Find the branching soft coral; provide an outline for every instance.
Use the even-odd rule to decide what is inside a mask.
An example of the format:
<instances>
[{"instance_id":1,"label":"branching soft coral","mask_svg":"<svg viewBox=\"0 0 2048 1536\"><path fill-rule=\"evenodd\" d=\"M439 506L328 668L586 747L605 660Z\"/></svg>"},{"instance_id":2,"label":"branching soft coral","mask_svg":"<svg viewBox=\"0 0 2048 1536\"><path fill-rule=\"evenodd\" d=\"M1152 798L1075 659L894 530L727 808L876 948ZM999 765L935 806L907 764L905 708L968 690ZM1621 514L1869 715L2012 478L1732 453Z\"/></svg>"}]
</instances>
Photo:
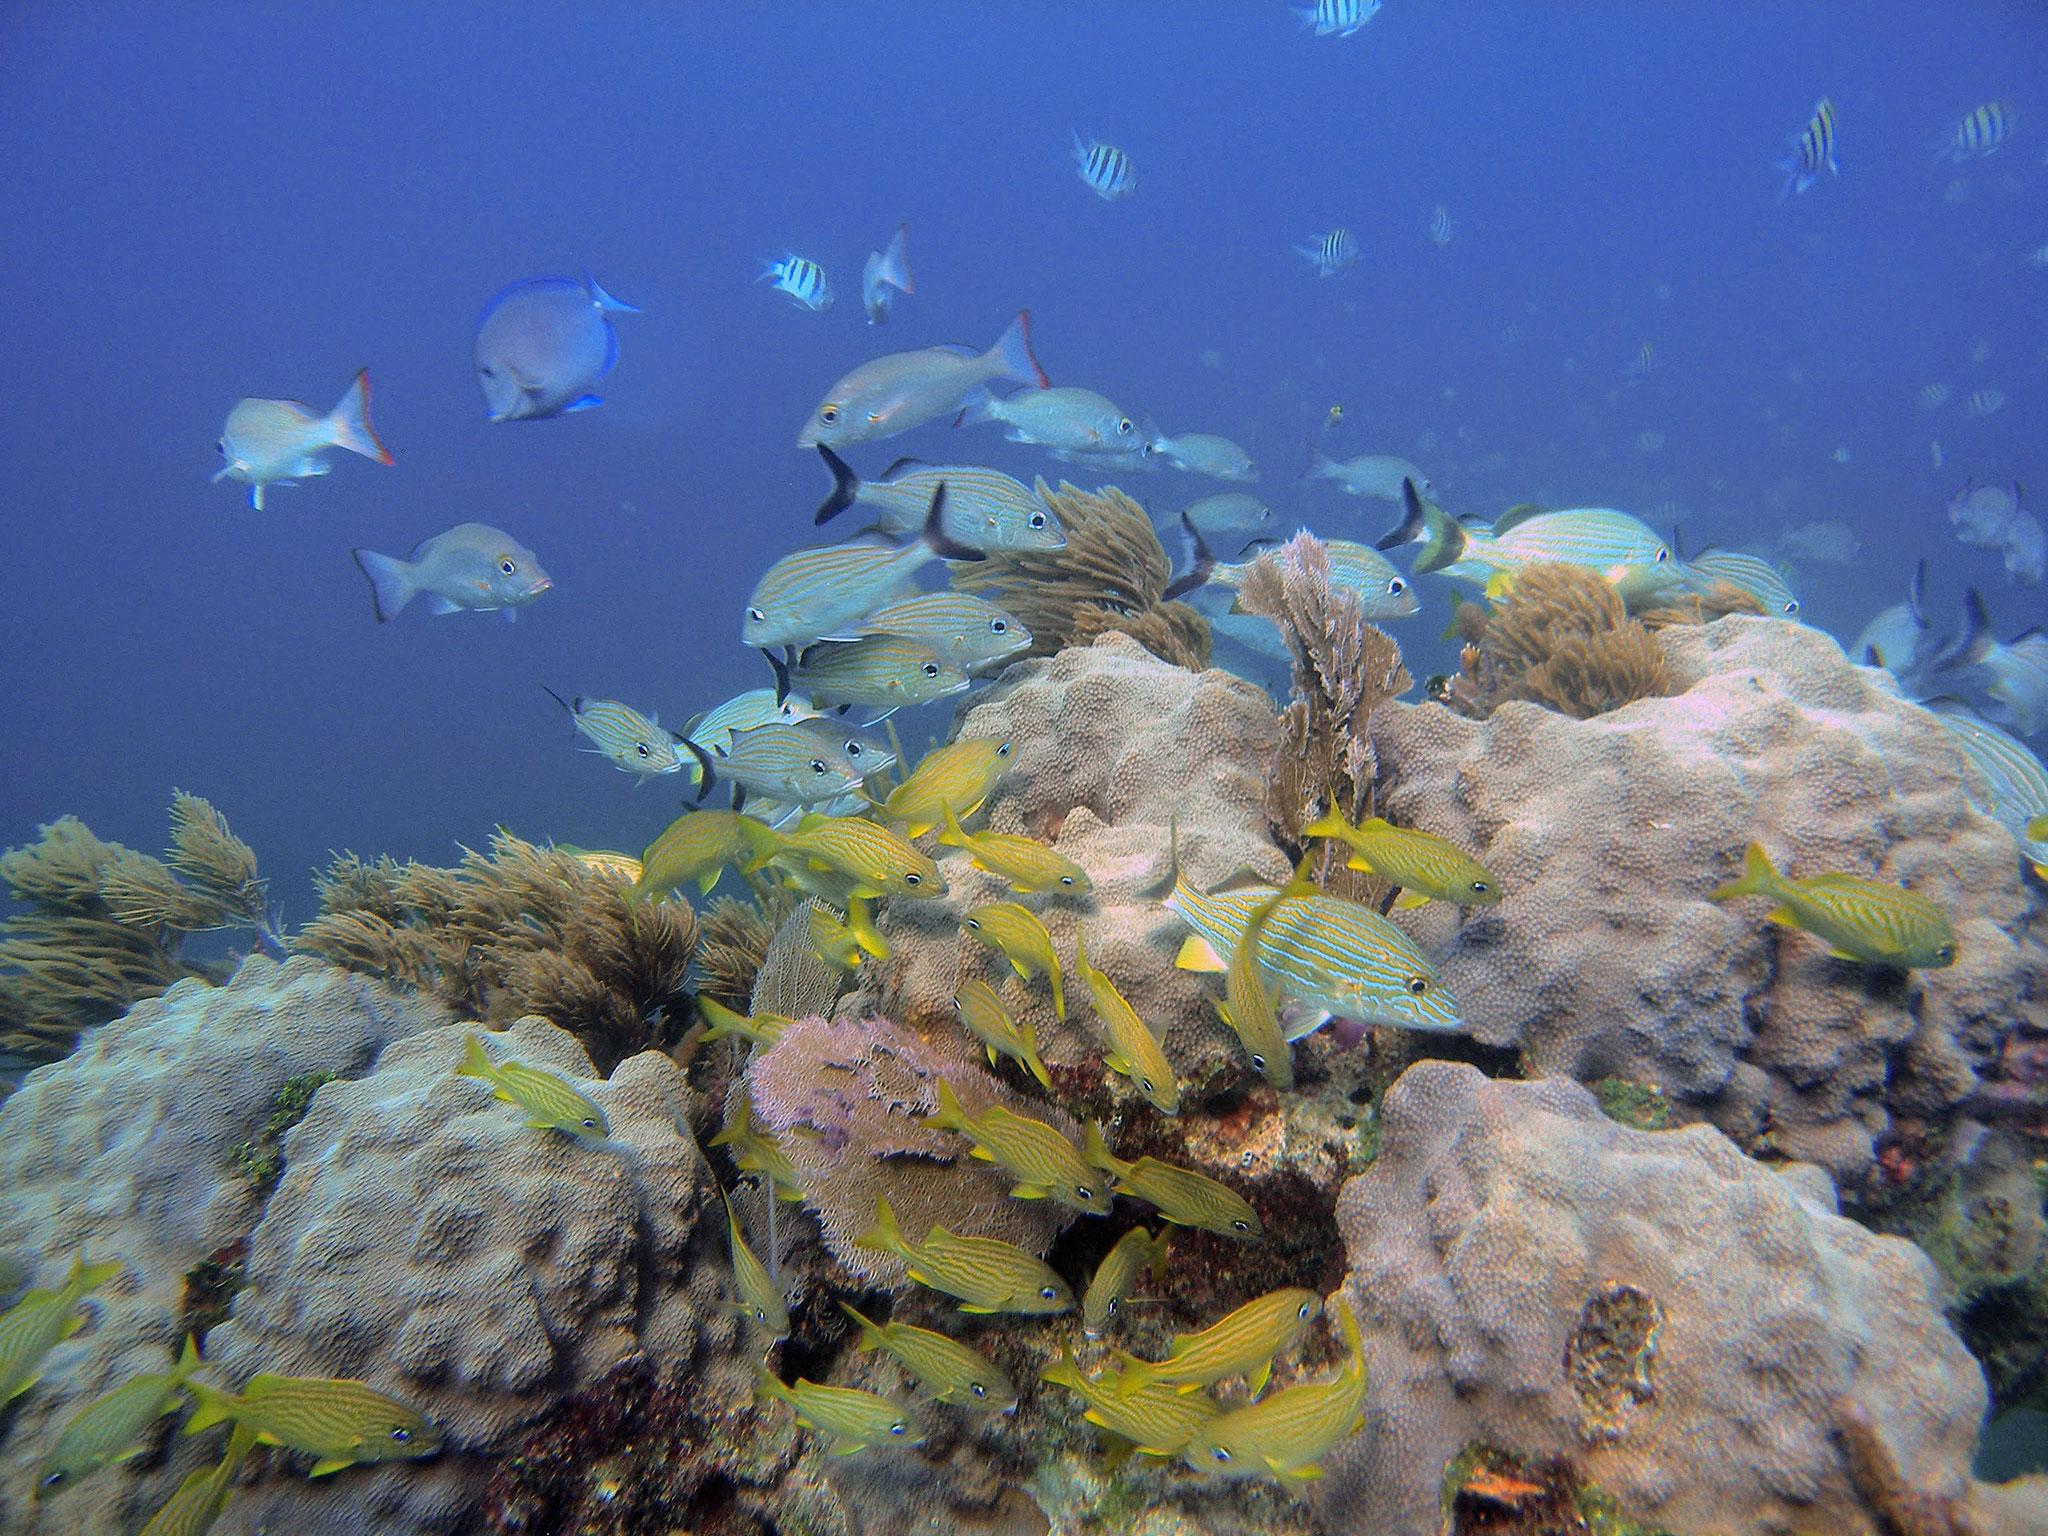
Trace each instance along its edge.
<instances>
[{"instance_id":1,"label":"branching soft coral","mask_svg":"<svg viewBox=\"0 0 2048 1536\"><path fill-rule=\"evenodd\" d=\"M1461 629L1476 636L1463 647L1461 676L1449 688L1449 702L1465 713L1482 717L1509 699L1531 701L1576 718L1587 719L1667 690L1663 649L1643 623L1630 617L1620 594L1596 572L1567 564L1537 563L1519 570L1502 606L1481 619L1470 605L1460 610Z\"/></svg>"},{"instance_id":2,"label":"branching soft coral","mask_svg":"<svg viewBox=\"0 0 2048 1536\"><path fill-rule=\"evenodd\" d=\"M1411 686L1396 643L1368 620L1356 594L1332 582L1325 544L1304 532L1251 565L1239 590L1238 607L1273 622L1288 644L1293 660L1291 701L1281 715L1282 737L1270 777L1272 821L1282 840L1298 849L1303 846L1302 828L1326 809L1335 809L1352 821L1371 813L1377 764L1368 726L1371 711Z\"/></svg>"},{"instance_id":3,"label":"branching soft coral","mask_svg":"<svg viewBox=\"0 0 2048 1536\"><path fill-rule=\"evenodd\" d=\"M694 912L684 901L627 902L618 880L569 853L532 845L500 830L488 855L466 850L461 866L451 869L384 859L368 865L350 853L338 856L319 885L323 912L298 934L293 947L354 970L375 974L433 993L461 1016L501 1023L536 1013L577 1035L603 1070L662 1039L666 1011L679 1007L699 933Z\"/></svg>"},{"instance_id":4,"label":"branching soft coral","mask_svg":"<svg viewBox=\"0 0 2048 1536\"><path fill-rule=\"evenodd\" d=\"M1161 601L1172 576L1171 563L1144 510L1113 486L1091 494L1064 482L1055 493L1040 479L1036 494L1060 516L1067 537L1064 549L994 552L984 561L954 567L954 588L984 596L1015 614L1033 634L1032 655L1049 655L1112 631L1128 633L1161 659L1197 671L1208 665L1211 638L1207 619L1183 603Z\"/></svg>"},{"instance_id":5,"label":"branching soft coral","mask_svg":"<svg viewBox=\"0 0 2048 1536\"><path fill-rule=\"evenodd\" d=\"M266 885L258 874L255 856L206 800L179 790L171 803L171 845L164 861L100 839L71 816L44 827L38 843L0 855L0 878L29 910L0 925L0 1048L32 1060L56 1059L69 1051L81 1030L117 1017L133 1004L190 975L217 980L217 970L182 958L183 938L192 933L231 927L263 927Z\"/></svg>"}]
</instances>

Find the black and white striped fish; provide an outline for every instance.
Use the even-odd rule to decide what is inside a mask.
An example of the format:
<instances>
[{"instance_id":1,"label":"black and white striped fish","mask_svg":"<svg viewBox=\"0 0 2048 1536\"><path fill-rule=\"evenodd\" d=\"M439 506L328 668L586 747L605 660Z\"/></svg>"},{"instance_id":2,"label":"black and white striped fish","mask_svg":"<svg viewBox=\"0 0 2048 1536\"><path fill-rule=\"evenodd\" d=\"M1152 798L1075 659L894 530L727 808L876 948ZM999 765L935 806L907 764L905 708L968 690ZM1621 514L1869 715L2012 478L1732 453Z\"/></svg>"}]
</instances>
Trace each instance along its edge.
<instances>
[{"instance_id":1,"label":"black and white striped fish","mask_svg":"<svg viewBox=\"0 0 2048 1536\"><path fill-rule=\"evenodd\" d=\"M1134 194L1137 189L1136 174L1129 155L1117 146L1098 140L1082 141L1077 132L1072 133L1078 175L1103 200L1115 201Z\"/></svg>"},{"instance_id":2,"label":"black and white striped fish","mask_svg":"<svg viewBox=\"0 0 2048 1536\"><path fill-rule=\"evenodd\" d=\"M1939 156L1958 164L1995 153L2005 143L2015 120L2014 108L2002 101L1991 101L1977 107L1963 118L1949 141L1939 152Z\"/></svg>"},{"instance_id":3,"label":"black and white striped fish","mask_svg":"<svg viewBox=\"0 0 2048 1536\"><path fill-rule=\"evenodd\" d=\"M1294 8L1304 27L1312 28L1315 36L1349 36L1361 30L1381 9L1380 0L1317 0L1313 5Z\"/></svg>"},{"instance_id":4,"label":"black and white striped fish","mask_svg":"<svg viewBox=\"0 0 2048 1536\"><path fill-rule=\"evenodd\" d=\"M1823 166L1832 174L1839 175L1839 169L1835 159L1835 133L1836 111L1831 99L1823 97L1816 105L1809 122L1797 142L1796 153L1779 163L1777 168L1784 171L1787 178L1779 201L1796 192L1803 193L1817 178Z\"/></svg>"},{"instance_id":5,"label":"black and white striped fish","mask_svg":"<svg viewBox=\"0 0 2048 1536\"><path fill-rule=\"evenodd\" d=\"M834 303L836 295L823 268L811 260L788 252L780 261L765 261L758 280L765 281L772 279L774 288L787 294L797 303L815 312L823 312Z\"/></svg>"},{"instance_id":6,"label":"black and white striped fish","mask_svg":"<svg viewBox=\"0 0 2048 1536\"><path fill-rule=\"evenodd\" d=\"M1294 247L1297 252L1312 264L1318 277L1325 278L1333 276L1356 263L1360 255L1360 248L1355 238L1348 229L1340 226L1319 237L1311 244Z\"/></svg>"}]
</instances>

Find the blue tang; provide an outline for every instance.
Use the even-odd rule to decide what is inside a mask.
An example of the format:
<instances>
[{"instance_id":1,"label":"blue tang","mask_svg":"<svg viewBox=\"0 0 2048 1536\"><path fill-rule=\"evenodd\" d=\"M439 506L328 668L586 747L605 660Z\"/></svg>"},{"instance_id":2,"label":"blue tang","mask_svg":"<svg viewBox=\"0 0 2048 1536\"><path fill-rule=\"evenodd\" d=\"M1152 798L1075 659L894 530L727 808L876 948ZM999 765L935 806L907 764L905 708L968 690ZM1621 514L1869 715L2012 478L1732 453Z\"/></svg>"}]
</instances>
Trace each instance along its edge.
<instances>
[{"instance_id":1,"label":"blue tang","mask_svg":"<svg viewBox=\"0 0 2048 1536\"><path fill-rule=\"evenodd\" d=\"M581 282L564 278L533 278L511 285L491 300L480 319L472 353L491 421L542 419L603 404L593 389L614 366L619 352L610 313L639 313L637 309L614 298L586 274Z\"/></svg>"}]
</instances>

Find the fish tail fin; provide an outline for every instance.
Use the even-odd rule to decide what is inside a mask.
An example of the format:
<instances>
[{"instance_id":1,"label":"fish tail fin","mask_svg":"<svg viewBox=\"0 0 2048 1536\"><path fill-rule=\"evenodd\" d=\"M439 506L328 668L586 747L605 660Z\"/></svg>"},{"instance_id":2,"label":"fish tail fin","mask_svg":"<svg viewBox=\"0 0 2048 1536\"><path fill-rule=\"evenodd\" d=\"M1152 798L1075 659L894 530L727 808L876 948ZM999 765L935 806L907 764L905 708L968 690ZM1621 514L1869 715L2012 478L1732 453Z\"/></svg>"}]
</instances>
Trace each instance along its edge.
<instances>
[{"instance_id":1,"label":"fish tail fin","mask_svg":"<svg viewBox=\"0 0 2048 1536\"><path fill-rule=\"evenodd\" d=\"M850 897L847 904L846 928L861 951L878 960L887 960L892 950L875 925L871 897Z\"/></svg>"},{"instance_id":2,"label":"fish tail fin","mask_svg":"<svg viewBox=\"0 0 2048 1536\"><path fill-rule=\"evenodd\" d=\"M746 1021L742 1015L704 994L699 994L696 1005L708 1026L701 1040L707 1044L730 1036L741 1035Z\"/></svg>"},{"instance_id":3,"label":"fish tail fin","mask_svg":"<svg viewBox=\"0 0 2048 1536\"><path fill-rule=\"evenodd\" d=\"M179 1359L171 1374L174 1383L181 1384L203 1363L199 1351L195 1335L188 1333Z\"/></svg>"},{"instance_id":4,"label":"fish tail fin","mask_svg":"<svg viewBox=\"0 0 2048 1536\"><path fill-rule=\"evenodd\" d=\"M1306 445L1306 460L1304 468L1299 478L1303 481L1324 477L1335 463L1321 448L1315 441L1311 440Z\"/></svg>"},{"instance_id":5,"label":"fish tail fin","mask_svg":"<svg viewBox=\"0 0 2048 1536\"><path fill-rule=\"evenodd\" d=\"M908 265L907 254L908 223L901 223L881 254L882 261L877 274L881 279L905 294L916 294L915 282Z\"/></svg>"},{"instance_id":6,"label":"fish tail fin","mask_svg":"<svg viewBox=\"0 0 2048 1536\"><path fill-rule=\"evenodd\" d=\"M470 1032L466 1038L464 1058L455 1071L455 1075L474 1078L491 1083L496 1082L496 1072L476 1033Z\"/></svg>"},{"instance_id":7,"label":"fish tail fin","mask_svg":"<svg viewBox=\"0 0 2048 1536\"><path fill-rule=\"evenodd\" d=\"M1053 1087L1047 1069L1035 1045L1024 1052L1020 1059L1035 1080L1049 1092Z\"/></svg>"},{"instance_id":8,"label":"fish tail fin","mask_svg":"<svg viewBox=\"0 0 2048 1536\"><path fill-rule=\"evenodd\" d=\"M780 657L764 648L760 653L770 666L775 679L774 694L778 707L788 699L792 690L790 670L791 666L791 655Z\"/></svg>"},{"instance_id":9,"label":"fish tail fin","mask_svg":"<svg viewBox=\"0 0 2048 1536\"><path fill-rule=\"evenodd\" d=\"M1082 1156L1090 1165L1114 1175L1119 1175L1128 1171L1133 1165L1117 1158L1108 1148L1099 1125L1092 1121L1084 1122Z\"/></svg>"},{"instance_id":10,"label":"fish tail fin","mask_svg":"<svg viewBox=\"0 0 2048 1536\"><path fill-rule=\"evenodd\" d=\"M600 310L616 313L635 314L642 313L640 309L616 298L603 289L587 270L583 274L585 288L592 300Z\"/></svg>"},{"instance_id":11,"label":"fish tail fin","mask_svg":"<svg viewBox=\"0 0 2048 1536\"><path fill-rule=\"evenodd\" d=\"M838 1306L860 1329L860 1337L855 1347L861 1351L880 1347L884 1339L881 1327L847 1302L839 1301Z\"/></svg>"},{"instance_id":12,"label":"fish tail fin","mask_svg":"<svg viewBox=\"0 0 2048 1536\"><path fill-rule=\"evenodd\" d=\"M325 420L329 439L334 445L387 465L395 462L393 456L374 430L369 414L370 384L367 368L358 372L347 391Z\"/></svg>"},{"instance_id":13,"label":"fish tail fin","mask_svg":"<svg viewBox=\"0 0 2048 1536\"><path fill-rule=\"evenodd\" d=\"M1217 563L1216 557L1197 527L1183 509L1180 520L1189 538L1192 555L1191 563L1187 572L1170 582L1161 595L1161 601L1174 600L1204 585L1209 581Z\"/></svg>"},{"instance_id":14,"label":"fish tail fin","mask_svg":"<svg viewBox=\"0 0 2048 1536\"><path fill-rule=\"evenodd\" d=\"M757 1368L755 1402L764 1400L779 1401L794 1404L795 1397L788 1387L764 1365Z\"/></svg>"},{"instance_id":15,"label":"fish tail fin","mask_svg":"<svg viewBox=\"0 0 2048 1536\"><path fill-rule=\"evenodd\" d=\"M1778 200L1781 204L1796 192L1803 192L1810 183L1810 178L1802 178L1799 165L1799 157L1796 153L1786 158L1775 162L1775 168L1785 173L1785 179Z\"/></svg>"},{"instance_id":16,"label":"fish tail fin","mask_svg":"<svg viewBox=\"0 0 2048 1536\"><path fill-rule=\"evenodd\" d=\"M1023 385L1044 389L1050 387L1048 378L1035 356L1031 345L1030 310L1022 309L984 357L995 371L992 376L1005 378Z\"/></svg>"},{"instance_id":17,"label":"fish tail fin","mask_svg":"<svg viewBox=\"0 0 2048 1536\"><path fill-rule=\"evenodd\" d=\"M350 553L372 586L374 615L379 623L389 622L415 596L418 590L413 580L414 567L409 561L357 547Z\"/></svg>"},{"instance_id":18,"label":"fish tail fin","mask_svg":"<svg viewBox=\"0 0 2048 1536\"><path fill-rule=\"evenodd\" d=\"M938 1107L934 1112L923 1117L921 1123L939 1129L968 1134L972 1128L972 1122L946 1079L942 1077L936 1080Z\"/></svg>"},{"instance_id":19,"label":"fish tail fin","mask_svg":"<svg viewBox=\"0 0 2048 1536\"><path fill-rule=\"evenodd\" d=\"M767 865L782 849L786 840L783 835L767 824L751 818L742 818L736 822L735 829L751 851L751 858L740 868L743 874L755 873Z\"/></svg>"},{"instance_id":20,"label":"fish tail fin","mask_svg":"<svg viewBox=\"0 0 2048 1536\"><path fill-rule=\"evenodd\" d=\"M868 1230L854 1239L854 1246L900 1255L907 1257L907 1245L895 1215L886 1197L877 1195L875 1221Z\"/></svg>"},{"instance_id":21,"label":"fish tail fin","mask_svg":"<svg viewBox=\"0 0 2048 1536\"><path fill-rule=\"evenodd\" d=\"M827 445L821 443L817 445L820 457L836 480L834 488L814 514L814 525L822 525L853 504L857 499L863 483L856 472Z\"/></svg>"},{"instance_id":22,"label":"fish tail fin","mask_svg":"<svg viewBox=\"0 0 2048 1536\"><path fill-rule=\"evenodd\" d=\"M937 841L942 845L966 849L971 846L968 835L961 826L958 817L949 802L941 801L944 826L936 834Z\"/></svg>"},{"instance_id":23,"label":"fish tail fin","mask_svg":"<svg viewBox=\"0 0 2048 1536\"><path fill-rule=\"evenodd\" d=\"M1743 874L1740 878L1719 887L1709 894L1708 900L1720 901L1753 895L1773 895L1781 877L1761 843L1751 842L1745 850Z\"/></svg>"},{"instance_id":24,"label":"fish tail fin","mask_svg":"<svg viewBox=\"0 0 2048 1536\"><path fill-rule=\"evenodd\" d=\"M980 562L987 558L986 553L953 539L944 529L944 514L948 493L947 485L942 481L935 487L919 536L922 542L939 558L954 561Z\"/></svg>"},{"instance_id":25,"label":"fish tail fin","mask_svg":"<svg viewBox=\"0 0 2048 1536\"><path fill-rule=\"evenodd\" d=\"M1341 840L1354 828L1334 806L1330 810L1301 828L1303 837L1321 837Z\"/></svg>"},{"instance_id":26,"label":"fish tail fin","mask_svg":"<svg viewBox=\"0 0 2048 1536\"><path fill-rule=\"evenodd\" d=\"M1973 587L1966 591L1965 608L1965 628L1958 650L1961 659L1971 664L1981 664L1997 642L1985 602L1978 590Z\"/></svg>"},{"instance_id":27,"label":"fish tail fin","mask_svg":"<svg viewBox=\"0 0 2048 1536\"><path fill-rule=\"evenodd\" d=\"M688 736L678 736L678 743L693 755L699 769L699 783L695 804L701 804L716 782L712 756L708 750Z\"/></svg>"},{"instance_id":28,"label":"fish tail fin","mask_svg":"<svg viewBox=\"0 0 2048 1536\"><path fill-rule=\"evenodd\" d=\"M1063 977L1057 953L1053 951L1050 955L1050 963L1048 975L1055 1011L1056 1019L1063 1023L1066 1019L1066 1010Z\"/></svg>"},{"instance_id":29,"label":"fish tail fin","mask_svg":"<svg viewBox=\"0 0 2048 1536\"><path fill-rule=\"evenodd\" d=\"M1418 572L1436 571L1463 557L1470 537L1463 526L1435 503L1424 498L1410 478L1403 478L1404 520L1398 528L1380 541L1376 547L1386 549L1403 542L1416 542L1422 546L1413 568Z\"/></svg>"},{"instance_id":30,"label":"fish tail fin","mask_svg":"<svg viewBox=\"0 0 2048 1536\"><path fill-rule=\"evenodd\" d=\"M232 1418L238 1401L233 1394L194 1379L184 1382L184 1390L193 1397L195 1406L184 1427L183 1433L188 1436L196 1434Z\"/></svg>"},{"instance_id":31,"label":"fish tail fin","mask_svg":"<svg viewBox=\"0 0 2048 1536\"><path fill-rule=\"evenodd\" d=\"M1112 1351L1116 1367L1115 1377L1105 1382L1118 1397L1128 1397L1156 1380L1154 1365L1121 1350Z\"/></svg>"},{"instance_id":32,"label":"fish tail fin","mask_svg":"<svg viewBox=\"0 0 2048 1536\"><path fill-rule=\"evenodd\" d=\"M1363 1376L1367 1368L1364 1342L1360 1323L1348 1297L1341 1300L1338 1307L1339 1320L1348 1352L1346 1375Z\"/></svg>"},{"instance_id":33,"label":"fish tail fin","mask_svg":"<svg viewBox=\"0 0 2048 1536\"><path fill-rule=\"evenodd\" d=\"M1908 610L1916 625L1923 630L1928 627L1925 616L1924 597L1928 565L1924 557L1918 561L1908 589Z\"/></svg>"}]
</instances>

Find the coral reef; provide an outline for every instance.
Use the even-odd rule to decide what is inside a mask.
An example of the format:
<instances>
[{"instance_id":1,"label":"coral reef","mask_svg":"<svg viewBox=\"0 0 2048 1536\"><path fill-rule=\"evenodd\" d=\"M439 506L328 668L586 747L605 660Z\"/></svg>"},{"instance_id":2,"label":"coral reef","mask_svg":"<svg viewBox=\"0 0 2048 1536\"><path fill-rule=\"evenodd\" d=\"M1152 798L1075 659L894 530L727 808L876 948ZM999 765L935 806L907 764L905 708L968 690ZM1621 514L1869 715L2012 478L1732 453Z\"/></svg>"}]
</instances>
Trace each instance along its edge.
<instances>
[{"instance_id":1,"label":"coral reef","mask_svg":"<svg viewBox=\"0 0 2048 1536\"><path fill-rule=\"evenodd\" d=\"M170 804L171 842L163 860L96 838L84 824L69 816L42 828L39 842L0 855L0 879L28 910L0 924L0 1050L31 1061L55 1059L70 1050L80 1031L117 1017L133 1004L187 977L218 979L220 972L182 957L181 944L189 934L230 927L263 929L266 891L251 848L233 835L222 815L205 799L178 790Z\"/></svg>"},{"instance_id":2,"label":"coral reef","mask_svg":"<svg viewBox=\"0 0 2048 1536\"><path fill-rule=\"evenodd\" d=\"M1483 1444L1530 1464L1568 1463L1631 1520L1678 1530L1854 1530L1868 1523L1862 1495L1832 1436L1837 1399L1849 1397L1878 1422L1910 1483L1949 1495L1962 1492L1985 1396L1979 1371L1941 1316L1933 1269L1914 1247L1836 1216L1808 1178L1793 1179L1752 1161L1708 1126L1649 1133L1618 1125L1575 1083L1491 1081L1467 1066L1427 1061L1410 1068L1386 1095L1380 1156L1344 1189L1337 1208L1352 1266L1344 1290L1364 1325L1373 1390L1366 1429L1339 1449L1315 1501L1331 1531L1420 1536L1438 1531L1443 1471L1465 1447Z\"/></svg>"},{"instance_id":3,"label":"coral reef","mask_svg":"<svg viewBox=\"0 0 2048 1536\"><path fill-rule=\"evenodd\" d=\"M1013 1180L988 1163L971 1158L966 1140L917 1123L938 1108L935 1082L945 1077L970 1115L997 1104L1047 1121L1078 1141L1079 1129L1069 1117L1045 1104L1025 1101L975 1061L963 1035L945 1046L877 1017L833 1023L815 1016L795 1022L766 1052L757 1052L745 1070L745 1086L757 1121L769 1131L802 1179L805 1206L816 1215L825 1248L845 1273L864 1285L904 1284L904 1263L894 1255L856 1247L853 1241L874 1222L878 1197L886 1197L913 1243L935 1224L959 1234L999 1237L1042 1256L1073 1214L1051 1201L1017 1201L1008 1195Z\"/></svg>"},{"instance_id":4,"label":"coral reef","mask_svg":"<svg viewBox=\"0 0 2048 1536\"><path fill-rule=\"evenodd\" d=\"M1477 1041L1517 1048L1530 1075L1622 1079L1662 1091L1677 1119L1709 1118L1744 1146L1820 1163L1856 1191L1894 1115L1940 1119L1965 1100L2014 1028L2048 1029L2048 959L2041 910L2022 880L2008 833L1970 807L1964 768L1933 718L1897 697L1885 674L1851 666L1828 636L1787 621L1738 617L1661 632L1675 692L1587 722L1511 701L1478 723L1434 705L1388 705L1373 716L1383 813L1471 848L1499 878L1503 903L1465 918L1432 904L1397 919L1434 956ZM1705 902L1755 838L1797 874L1839 869L1902 881L1943 903L1961 940L1957 964L1906 978L1830 959L1813 939L1763 922L1761 912Z\"/></svg>"},{"instance_id":5,"label":"coral reef","mask_svg":"<svg viewBox=\"0 0 2048 1536\"><path fill-rule=\"evenodd\" d=\"M1270 770L1272 820L1283 841L1298 851L1304 845L1301 828L1325 810L1335 809L1354 822L1371 813L1377 764L1368 726L1373 709L1408 690L1411 680L1393 640L1367 620L1357 594L1331 584L1326 545L1305 532L1255 562L1241 584L1237 604L1245 611L1267 619L1279 629L1292 658L1292 699L1280 716L1281 738Z\"/></svg>"},{"instance_id":6,"label":"coral reef","mask_svg":"<svg viewBox=\"0 0 2048 1536\"><path fill-rule=\"evenodd\" d=\"M617 878L566 851L535 846L500 830L487 855L467 850L457 869L381 860L368 864L348 853L337 858L320 881L321 913L294 938L293 947L350 969L384 977L433 994L461 1016L500 1024L534 1013L575 1034L602 1070L664 1038L664 1011L679 1008L699 933L693 910L682 900L630 902Z\"/></svg>"},{"instance_id":7,"label":"coral reef","mask_svg":"<svg viewBox=\"0 0 2048 1536\"><path fill-rule=\"evenodd\" d=\"M1111 632L1128 634L1159 658L1194 671L1207 666L1211 650L1208 621L1186 604L1161 599L1172 578L1171 563L1144 509L1114 486L1089 494L1064 481L1056 493L1040 478L1036 494L1059 515L1067 536L1064 549L993 552L985 561L954 566L951 585L998 603L1024 623L1034 637L1028 656L1048 656Z\"/></svg>"},{"instance_id":8,"label":"coral reef","mask_svg":"<svg viewBox=\"0 0 2048 1536\"><path fill-rule=\"evenodd\" d=\"M776 925L755 905L729 896L715 897L702 913L699 924L700 940L695 959L699 992L737 1008L747 1003Z\"/></svg>"},{"instance_id":9,"label":"coral reef","mask_svg":"<svg viewBox=\"0 0 2048 1536\"><path fill-rule=\"evenodd\" d=\"M185 1473L218 1453L215 1441L172 1441L168 1460L149 1458L101 1473L43 1507L29 1503L39 1461L71 1414L93 1396L140 1372L164 1369L185 1333L237 1281L238 1247L260 1216L260 1194L235 1166L235 1148L260 1140L289 1084L312 1073L361 1073L386 1043L440 1023L447 1015L431 1003L409 1003L381 984L300 957L282 966L257 956L221 988L186 979L87 1036L71 1057L35 1071L0 1110L0 1251L23 1257L38 1283L53 1284L77 1254L121 1261L125 1273L95 1293L91 1326L53 1355L41 1382L17 1403L0 1450L0 1528L43 1536L137 1529Z\"/></svg>"},{"instance_id":10,"label":"coral reef","mask_svg":"<svg viewBox=\"0 0 2048 1536\"><path fill-rule=\"evenodd\" d=\"M1450 685L1450 702L1463 713L1483 718L1508 699L1530 701L1578 719L1588 719L1668 690L1664 654L1657 640L1641 622L1631 618L1616 587L1598 573L1576 565L1536 563L1519 570L1500 607L1482 617L1470 603L1459 609L1461 626L1469 635L1461 657L1461 676Z\"/></svg>"}]
</instances>

